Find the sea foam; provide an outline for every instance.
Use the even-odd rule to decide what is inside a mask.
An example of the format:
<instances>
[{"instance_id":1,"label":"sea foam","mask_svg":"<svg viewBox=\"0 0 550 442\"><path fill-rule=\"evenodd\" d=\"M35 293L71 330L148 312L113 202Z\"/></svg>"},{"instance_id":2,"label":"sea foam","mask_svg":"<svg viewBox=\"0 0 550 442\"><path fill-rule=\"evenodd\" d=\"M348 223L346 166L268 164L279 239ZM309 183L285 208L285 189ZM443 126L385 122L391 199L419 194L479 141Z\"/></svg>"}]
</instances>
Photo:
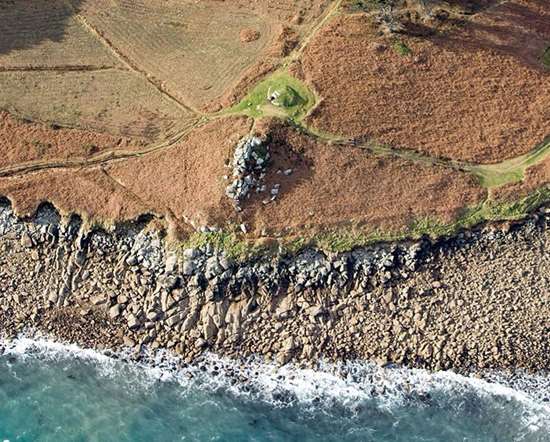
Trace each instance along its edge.
<instances>
[{"instance_id":1,"label":"sea foam","mask_svg":"<svg viewBox=\"0 0 550 442\"><path fill-rule=\"evenodd\" d=\"M313 410L339 408L352 413L367 405L388 412L399 407L463 407L469 403L489 405L497 410L506 407L514 409L521 418L522 425L526 432L550 432L550 405L546 401L550 394L550 378L546 375L509 374L487 371L487 379L460 375L451 371L430 372L425 370L399 367L382 367L366 362L353 362L338 364L320 363L316 369L299 368L291 365L281 367L253 358L242 362L208 354L192 365L184 364L177 356L165 351L150 354L138 363L130 360L129 353L122 352L112 355L89 349L82 349L75 345L58 343L45 338L20 337L0 344L0 351L5 357L28 358L55 361L75 359L93 364L100 375L120 378L120 382L127 382L127 388L151 389L160 382L175 382L183 393L198 389L228 394L243 400L260 401L275 407L299 406Z\"/></svg>"}]
</instances>

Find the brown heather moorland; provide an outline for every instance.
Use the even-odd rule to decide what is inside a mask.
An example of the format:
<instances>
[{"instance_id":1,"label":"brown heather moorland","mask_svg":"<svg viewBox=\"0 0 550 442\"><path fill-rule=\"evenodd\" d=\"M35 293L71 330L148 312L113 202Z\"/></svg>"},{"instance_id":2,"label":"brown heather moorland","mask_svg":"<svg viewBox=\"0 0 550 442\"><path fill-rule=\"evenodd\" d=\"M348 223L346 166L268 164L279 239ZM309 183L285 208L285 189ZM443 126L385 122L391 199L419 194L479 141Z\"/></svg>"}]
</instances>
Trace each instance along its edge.
<instances>
[{"instance_id":1,"label":"brown heather moorland","mask_svg":"<svg viewBox=\"0 0 550 442\"><path fill-rule=\"evenodd\" d=\"M350 225L358 225L371 232L379 229L390 232L401 231L416 219L433 217L447 223L459 216L463 208L478 204L486 198L486 192L473 177L465 173L441 167L413 163L397 158L376 156L361 148L332 145L316 141L287 127L276 126L270 129L273 160L271 171L266 178L267 187L272 188L276 184L281 184L281 198L272 203L261 204L262 196L253 199L245 208L245 219L251 219L258 235L263 230L313 233L327 227L332 228ZM293 168L293 172L289 177L276 172Z\"/></svg>"},{"instance_id":2,"label":"brown heather moorland","mask_svg":"<svg viewBox=\"0 0 550 442\"><path fill-rule=\"evenodd\" d=\"M529 152L550 133L550 71L541 64L540 58L550 39L550 9L545 1L529 1L513 0L493 7L478 15L468 23L443 33L420 38L404 37L403 41L410 47L410 55L399 54L385 36L378 36L372 17L362 14L340 15L323 28L306 49L302 62L304 79L315 89L322 100L307 121L317 129L350 137L372 137L381 143L416 150L434 156L483 163L494 163Z\"/></svg>"},{"instance_id":3,"label":"brown heather moorland","mask_svg":"<svg viewBox=\"0 0 550 442\"><path fill-rule=\"evenodd\" d=\"M110 223L148 213L185 234L209 226L229 228L244 224L242 237L313 235L328 229L359 228L365 232L401 231L418 220L429 219L452 224L469 209L489 200L510 201L549 185L548 148L540 144L550 135L550 69L544 55L550 43L550 7L542 0L438 2L429 15L414 2L397 2L395 20L401 21L402 29L389 33L379 8L359 2L318 0L154 1L91 0L39 3L25 0L0 6L0 136L0 195L9 197L20 214L30 215L41 202L50 201L65 214L77 212L87 219ZM237 211L226 192L232 172L229 166L239 140L256 133L263 137L271 154L263 182L268 191L277 188L276 199L266 202L266 193L252 193ZM272 74L300 80L298 107L308 87L315 98L295 115L271 105L266 95L254 96L255 86ZM232 106L251 91L255 106L243 110ZM537 147L542 149L535 162L517 160Z\"/></svg>"}]
</instances>

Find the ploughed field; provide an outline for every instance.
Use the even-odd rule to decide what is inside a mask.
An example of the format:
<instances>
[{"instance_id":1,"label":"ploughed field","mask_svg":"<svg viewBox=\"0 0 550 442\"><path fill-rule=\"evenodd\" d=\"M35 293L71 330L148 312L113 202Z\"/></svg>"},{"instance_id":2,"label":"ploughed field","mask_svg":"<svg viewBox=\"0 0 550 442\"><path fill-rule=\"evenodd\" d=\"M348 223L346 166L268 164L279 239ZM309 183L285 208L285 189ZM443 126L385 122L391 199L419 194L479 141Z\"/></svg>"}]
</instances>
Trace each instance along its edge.
<instances>
[{"instance_id":1,"label":"ploughed field","mask_svg":"<svg viewBox=\"0 0 550 442\"><path fill-rule=\"evenodd\" d=\"M46 2L19 0L0 3L0 195L8 197L20 215L31 215L42 202L51 201L62 213L78 213L88 221L109 224L149 214L181 237L228 232L242 240L266 244L298 238L327 238L336 248L364 241L411 235L443 233L487 219L515 218L550 198L550 5L544 0L473 1L291 0L162 0L53 0ZM257 139L260 147L250 158L237 158L245 140ZM241 159L246 164L240 172L235 169Z\"/></svg>"}]
</instances>

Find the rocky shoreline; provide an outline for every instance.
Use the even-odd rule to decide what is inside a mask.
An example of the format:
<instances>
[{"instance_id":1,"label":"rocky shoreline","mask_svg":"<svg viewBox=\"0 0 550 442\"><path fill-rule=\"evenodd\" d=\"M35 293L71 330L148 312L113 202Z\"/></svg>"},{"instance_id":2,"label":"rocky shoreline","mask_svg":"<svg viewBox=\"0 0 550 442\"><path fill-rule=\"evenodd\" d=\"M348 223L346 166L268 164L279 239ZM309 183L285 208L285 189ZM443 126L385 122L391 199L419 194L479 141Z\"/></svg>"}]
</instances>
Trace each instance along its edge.
<instances>
[{"instance_id":1,"label":"rocky shoreline","mask_svg":"<svg viewBox=\"0 0 550 442\"><path fill-rule=\"evenodd\" d=\"M330 361L371 360L381 364L393 363L436 370L451 368L464 373L481 369L520 369L543 372L550 369L550 252L550 211L544 207L524 222L493 224L437 242L426 240L372 246L330 256L312 248L293 256L278 256L238 263L209 248L173 251L157 231L149 229L146 222L120 225L110 232L98 229L86 230L77 216L65 222L51 205L42 205L32 219L21 220L14 215L8 202L0 205L0 337L7 339L29 330L45 333L63 341L98 349L130 348L136 358L146 349L169 349L190 363L207 351L237 359L257 355L281 364L292 362L309 366L321 358Z\"/></svg>"}]
</instances>

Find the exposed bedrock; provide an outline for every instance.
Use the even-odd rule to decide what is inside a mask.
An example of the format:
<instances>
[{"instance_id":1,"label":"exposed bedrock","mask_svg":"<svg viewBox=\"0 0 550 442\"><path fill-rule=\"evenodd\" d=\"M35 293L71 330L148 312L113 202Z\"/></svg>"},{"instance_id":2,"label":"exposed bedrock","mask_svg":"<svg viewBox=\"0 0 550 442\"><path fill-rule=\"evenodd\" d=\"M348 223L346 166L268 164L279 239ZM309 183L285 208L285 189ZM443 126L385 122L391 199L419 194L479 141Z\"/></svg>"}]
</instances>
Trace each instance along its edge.
<instances>
[{"instance_id":1,"label":"exposed bedrock","mask_svg":"<svg viewBox=\"0 0 550 442\"><path fill-rule=\"evenodd\" d=\"M331 360L370 359L383 364L391 362L434 369L451 368L464 371L490 367L501 368L549 369L550 293L549 210L543 208L522 223L491 225L434 243L428 240L371 246L344 253L328 255L310 248L294 256L263 257L240 264L207 247L203 249L173 250L159 233L147 228L147 222L119 225L112 231L86 230L78 218L62 221L53 207L43 204L33 219L18 220L7 203L0 206L0 335L13 336L25 330L40 330L63 340L97 348L131 346L136 354L145 347L170 349L191 360L207 350L237 358L256 354L284 363L291 361L309 363L322 358Z\"/></svg>"}]
</instances>

